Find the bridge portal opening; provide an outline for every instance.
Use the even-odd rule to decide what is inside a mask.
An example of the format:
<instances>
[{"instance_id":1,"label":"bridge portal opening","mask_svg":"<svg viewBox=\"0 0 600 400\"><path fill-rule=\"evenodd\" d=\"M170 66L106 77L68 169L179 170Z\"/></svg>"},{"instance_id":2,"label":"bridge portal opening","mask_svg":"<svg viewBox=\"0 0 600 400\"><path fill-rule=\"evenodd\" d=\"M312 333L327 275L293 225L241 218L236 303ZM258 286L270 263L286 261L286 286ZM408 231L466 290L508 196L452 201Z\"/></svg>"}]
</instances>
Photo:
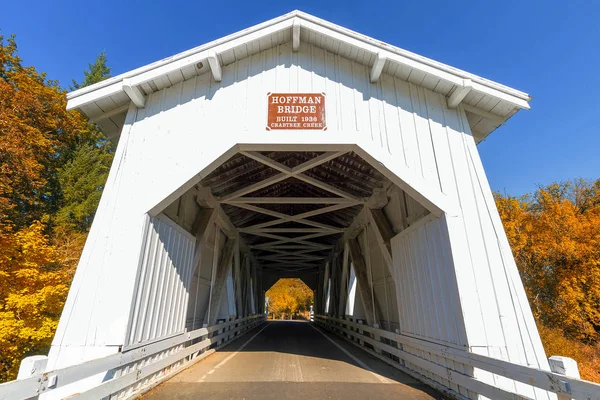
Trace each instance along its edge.
<instances>
[{"instance_id":1,"label":"bridge portal opening","mask_svg":"<svg viewBox=\"0 0 600 400\"><path fill-rule=\"evenodd\" d=\"M394 332L405 329L416 335L428 335L424 327L412 323L419 317L409 308L416 307L419 297L409 302L399 301L399 296L419 296L418 280L433 279L442 287L441 276L433 270L426 278L420 270L404 268L403 275L394 271L392 257L392 236L426 220L435 220L428 209L404 191L381 171L385 167L371 164L354 151L332 149L325 151L240 151L210 171L192 187L173 201L157 216L149 218L148 229L156 235L163 235L169 243L154 248L149 234L142 250L142 264L173 257L172 263L186 264L176 268L182 290L163 284L163 303L153 317L161 320L161 310L179 306L175 313L186 316L175 326L169 322L170 330L150 329L146 326L167 323L149 321L148 308L141 304L148 299L144 287L156 284L149 272L139 274L137 302L141 306L134 310L130 332L131 346L179 331L189 331L232 319L265 312L265 292L282 278L299 278L314 292L314 313L349 318ZM408 293L398 293L398 279L407 280ZM190 243L185 256L177 255L186 239ZM181 238L174 238L174 231L180 231ZM141 265L142 271L153 267ZM405 254L408 260L416 255ZM168 296L181 297L171 301ZM136 323L136 317L146 319Z\"/></svg>"}]
</instances>

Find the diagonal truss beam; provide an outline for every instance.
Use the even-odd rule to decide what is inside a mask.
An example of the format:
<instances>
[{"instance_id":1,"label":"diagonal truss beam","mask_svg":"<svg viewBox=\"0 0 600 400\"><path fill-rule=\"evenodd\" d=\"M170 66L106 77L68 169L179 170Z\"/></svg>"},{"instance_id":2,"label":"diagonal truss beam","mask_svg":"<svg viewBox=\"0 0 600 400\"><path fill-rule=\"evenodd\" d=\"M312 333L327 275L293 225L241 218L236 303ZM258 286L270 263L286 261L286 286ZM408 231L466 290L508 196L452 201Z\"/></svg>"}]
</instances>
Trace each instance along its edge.
<instances>
[{"instance_id":1,"label":"diagonal truss beam","mask_svg":"<svg viewBox=\"0 0 600 400\"><path fill-rule=\"evenodd\" d=\"M329 206L295 215L290 215L247 204L238 203L234 204L237 207L265 214L276 218L278 219L247 227L247 229L258 229L280 224L286 222L295 222L328 230L340 231L340 228L310 220L305 220L307 218L335 211L356 205L361 203L353 202L347 202L349 203L336 204Z\"/></svg>"},{"instance_id":2,"label":"diagonal truss beam","mask_svg":"<svg viewBox=\"0 0 600 400\"><path fill-rule=\"evenodd\" d=\"M243 228L239 228L239 232L252 234L257 233L327 233L331 235L336 234L344 232L342 229L338 229L334 230L333 229L311 228L263 228L257 229Z\"/></svg>"},{"instance_id":3,"label":"diagonal truss beam","mask_svg":"<svg viewBox=\"0 0 600 400\"><path fill-rule=\"evenodd\" d=\"M257 231L255 232L249 232L252 234L258 236L269 238L275 240L275 242L264 243L267 245L274 245L278 244L289 243L302 244L310 247L321 248L322 244L319 243L309 242L308 239L335 234L337 232L322 232L291 238Z\"/></svg>"},{"instance_id":4,"label":"diagonal truss beam","mask_svg":"<svg viewBox=\"0 0 600 400\"><path fill-rule=\"evenodd\" d=\"M311 178L302 173L315 167L347 153L348 151L326 152L293 168L288 167L257 152L245 151L240 152L247 157L254 159L280 172L280 173L262 181L248 186L228 195L224 196L219 200L222 202L227 202L242 196L286 179L288 178L295 177L315 186L318 186L310 182ZM322 189L330 191L335 190L337 195L345 198L354 200L358 202L362 202L362 200L346 192L323 183L315 179L314 181L323 185ZM331 189L325 189L326 186Z\"/></svg>"},{"instance_id":5,"label":"diagonal truss beam","mask_svg":"<svg viewBox=\"0 0 600 400\"><path fill-rule=\"evenodd\" d=\"M330 245L322 245L308 246L300 244L287 245L283 244L279 245L273 245L270 243L266 243L264 244L249 246L251 249L266 250L273 249L282 250L286 250L291 249L298 250L299 253L311 252L321 250L327 250L333 247Z\"/></svg>"},{"instance_id":6,"label":"diagonal truss beam","mask_svg":"<svg viewBox=\"0 0 600 400\"><path fill-rule=\"evenodd\" d=\"M286 256L305 259L312 260L324 259L324 257L307 254L306 255L304 250L304 252L292 252L274 249L266 249L263 251L266 251Z\"/></svg>"},{"instance_id":7,"label":"diagonal truss beam","mask_svg":"<svg viewBox=\"0 0 600 400\"><path fill-rule=\"evenodd\" d=\"M235 199L223 202L225 203L235 205L240 204L343 204L348 203L357 204L354 200L336 197L337 198L305 197L240 197Z\"/></svg>"},{"instance_id":8,"label":"diagonal truss beam","mask_svg":"<svg viewBox=\"0 0 600 400\"><path fill-rule=\"evenodd\" d=\"M273 269L282 271L287 272L293 272L312 269L316 269L317 267L316 265L308 266L302 266L292 265L288 267L282 267L281 264L267 264L263 266L263 269Z\"/></svg>"}]
</instances>

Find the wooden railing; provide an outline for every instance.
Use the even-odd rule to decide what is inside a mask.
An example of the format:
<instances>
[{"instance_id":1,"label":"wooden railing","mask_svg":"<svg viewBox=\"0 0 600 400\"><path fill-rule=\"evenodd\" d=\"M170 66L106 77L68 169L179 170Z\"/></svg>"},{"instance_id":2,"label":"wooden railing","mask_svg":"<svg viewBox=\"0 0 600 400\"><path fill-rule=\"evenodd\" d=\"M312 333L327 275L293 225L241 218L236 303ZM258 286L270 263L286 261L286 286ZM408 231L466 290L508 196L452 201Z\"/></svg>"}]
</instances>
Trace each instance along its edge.
<instances>
[{"instance_id":1,"label":"wooden railing","mask_svg":"<svg viewBox=\"0 0 600 400\"><path fill-rule=\"evenodd\" d=\"M459 371L451 370L449 366L443 366L403 350L404 346L418 349L437 357L478 369L544 390L558 394L560 399L600 400L600 385L560 374L472 353L467 351L368 326L354 321L321 315L314 315L316 324L342 337L376 357L397 368L438 389L450 394L454 397L467 399L467 397L424 376L405 366L407 364L415 365L455 384L491 399L528 399L528 397L483 381Z\"/></svg>"},{"instance_id":2,"label":"wooden railing","mask_svg":"<svg viewBox=\"0 0 600 400\"><path fill-rule=\"evenodd\" d=\"M130 398L138 395L192 364L204 358L240 335L264 322L265 318L263 314L259 314L226 322L184 333L164 340L72 366L34 375L24 379L0 384L0 400L15 400L35 398L39 395L62 389L69 385L99 374L106 374L103 382L89 390L67 397L71 399L99 399L109 396L120 398Z\"/></svg>"}]
</instances>

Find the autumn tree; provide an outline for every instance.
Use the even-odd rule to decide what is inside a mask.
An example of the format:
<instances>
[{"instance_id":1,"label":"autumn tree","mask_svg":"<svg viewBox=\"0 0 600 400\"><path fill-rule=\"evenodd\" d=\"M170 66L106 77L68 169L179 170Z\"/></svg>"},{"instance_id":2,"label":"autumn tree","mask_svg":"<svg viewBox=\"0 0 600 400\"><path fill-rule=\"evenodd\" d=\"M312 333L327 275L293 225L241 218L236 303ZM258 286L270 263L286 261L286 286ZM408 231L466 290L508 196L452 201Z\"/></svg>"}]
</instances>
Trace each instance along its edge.
<instances>
[{"instance_id":1,"label":"autumn tree","mask_svg":"<svg viewBox=\"0 0 600 400\"><path fill-rule=\"evenodd\" d=\"M286 316L291 318L296 313L308 311L313 302L313 292L301 279L295 278L283 278L278 281L266 292L266 296L269 300L269 313L273 314L274 318L282 318Z\"/></svg>"},{"instance_id":2,"label":"autumn tree","mask_svg":"<svg viewBox=\"0 0 600 400\"><path fill-rule=\"evenodd\" d=\"M503 222L536 319L546 326L560 328L564 335L570 338L592 343L600 340L600 179L592 183L580 180L552 184L541 188L533 195L518 198L496 194L496 202Z\"/></svg>"},{"instance_id":3,"label":"autumn tree","mask_svg":"<svg viewBox=\"0 0 600 400\"><path fill-rule=\"evenodd\" d=\"M18 55L15 37L0 37L0 356L0 381L14 378L20 362L24 356L47 353L60 316L72 277L74 262L65 262L67 258L74 259L79 255L69 254L53 235L54 217L58 210L68 206L67 201L77 198L78 185L73 183L78 180L65 172L71 165L104 176L106 171L93 162L75 162L77 154L84 159L88 158L79 145L96 146L100 134L88 126L86 118L78 112L66 110L66 95L56 81L48 80L45 74L37 72L35 68L24 66ZM100 179L86 178L95 191L101 188ZM93 208L90 202L84 202L86 210ZM84 215L88 211L73 215Z\"/></svg>"}]
</instances>

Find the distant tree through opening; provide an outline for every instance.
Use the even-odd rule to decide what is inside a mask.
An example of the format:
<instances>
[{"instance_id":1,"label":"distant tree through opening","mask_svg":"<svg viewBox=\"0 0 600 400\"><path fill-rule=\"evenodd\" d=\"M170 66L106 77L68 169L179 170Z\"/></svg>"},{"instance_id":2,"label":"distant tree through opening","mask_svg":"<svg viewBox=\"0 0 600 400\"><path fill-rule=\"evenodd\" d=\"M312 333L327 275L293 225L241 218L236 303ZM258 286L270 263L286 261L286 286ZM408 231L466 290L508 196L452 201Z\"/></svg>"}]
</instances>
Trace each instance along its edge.
<instances>
[{"instance_id":1,"label":"distant tree through opening","mask_svg":"<svg viewBox=\"0 0 600 400\"><path fill-rule=\"evenodd\" d=\"M268 314L269 318L280 319L308 318L308 313L312 304L313 306L314 296L313 292L300 278L281 278L266 292L266 299L268 306Z\"/></svg>"}]
</instances>

